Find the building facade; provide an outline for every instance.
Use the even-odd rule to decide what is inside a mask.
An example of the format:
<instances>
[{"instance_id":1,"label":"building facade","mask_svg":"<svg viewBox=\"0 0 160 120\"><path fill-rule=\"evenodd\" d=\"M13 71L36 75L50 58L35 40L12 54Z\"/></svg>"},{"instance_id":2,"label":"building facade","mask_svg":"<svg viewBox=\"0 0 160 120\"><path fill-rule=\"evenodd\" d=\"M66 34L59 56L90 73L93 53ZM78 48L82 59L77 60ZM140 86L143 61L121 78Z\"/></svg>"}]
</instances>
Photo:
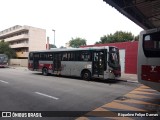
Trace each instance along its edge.
<instances>
[{"instance_id":1,"label":"building facade","mask_svg":"<svg viewBox=\"0 0 160 120\"><path fill-rule=\"evenodd\" d=\"M120 57L121 67L121 71L125 73L136 74L137 74L137 62L138 46L138 41L135 41L131 42L125 42L113 43L99 44L93 45L81 46L83 47L87 47L102 46L117 46L115 47L119 48L120 52Z\"/></svg>"},{"instance_id":2,"label":"building facade","mask_svg":"<svg viewBox=\"0 0 160 120\"><path fill-rule=\"evenodd\" d=\"M18 25L11 27L2 31L0 31L0 41L3 40L5 41L3 42L8 42L11 48L15 50L18 58L27 58L28 56L29 51L45 50L46 48L46 30L44 29L37 28L29 26L23 26Z\"/></svg>"}]
</instances>

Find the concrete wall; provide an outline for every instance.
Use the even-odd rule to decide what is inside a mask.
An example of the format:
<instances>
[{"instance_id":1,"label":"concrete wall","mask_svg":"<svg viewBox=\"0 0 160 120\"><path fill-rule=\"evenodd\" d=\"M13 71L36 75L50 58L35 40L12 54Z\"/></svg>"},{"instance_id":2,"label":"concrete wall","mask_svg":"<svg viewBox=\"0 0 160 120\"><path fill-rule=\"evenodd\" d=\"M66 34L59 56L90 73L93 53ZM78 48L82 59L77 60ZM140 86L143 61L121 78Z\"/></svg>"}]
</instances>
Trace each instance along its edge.
<instances>
[{"instance_id":1,"label":"concrete wall","mask_svg":"<svg viewBox=\"0 0 160 120\"><path fill-rule=\"evenodd\" d=\"M16 65L24 67L27 67L28 65L28 59L10 59L9 65Z\"/></svg>"},{"instance_id":2,"label":"concrete wall","mask_svg":"<svg viewBox=\"0 0 160 120\"><path fill-rule=\"evenodd\" d=\"M38 28L30 27L29 28L29 51L35 51L42 50L46 50L46 30Z\"/></svg>"}]
</instances>

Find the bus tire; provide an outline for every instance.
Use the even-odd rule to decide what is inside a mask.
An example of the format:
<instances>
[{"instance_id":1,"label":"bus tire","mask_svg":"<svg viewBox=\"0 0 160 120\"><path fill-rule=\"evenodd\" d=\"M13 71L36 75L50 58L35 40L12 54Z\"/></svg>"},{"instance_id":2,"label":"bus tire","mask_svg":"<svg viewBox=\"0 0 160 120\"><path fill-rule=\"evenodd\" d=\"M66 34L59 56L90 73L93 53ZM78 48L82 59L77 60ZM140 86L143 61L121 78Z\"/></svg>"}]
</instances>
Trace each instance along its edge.
<instances>
[{"instance_id":1,"label":"bus tire","mask_svg":"<svg viewBox=\"0 0 160 120\"><path fill-rule=\"evenodd\" d=\"M91 78L91 72L89 70L86 70L82 71L82 72L81 76L83 80L90 80Z\"/></svg>"},{"instance_id":2,"label":"bus tire","mask_svg":"<svg viewBox=\"0 0 160 120\"><path fill-rule=\"evenodd\" d=\"M48 69L46 67L42 69L42 74L45 76L49 75L48 74Z\"/></svg>"}]
</instances>

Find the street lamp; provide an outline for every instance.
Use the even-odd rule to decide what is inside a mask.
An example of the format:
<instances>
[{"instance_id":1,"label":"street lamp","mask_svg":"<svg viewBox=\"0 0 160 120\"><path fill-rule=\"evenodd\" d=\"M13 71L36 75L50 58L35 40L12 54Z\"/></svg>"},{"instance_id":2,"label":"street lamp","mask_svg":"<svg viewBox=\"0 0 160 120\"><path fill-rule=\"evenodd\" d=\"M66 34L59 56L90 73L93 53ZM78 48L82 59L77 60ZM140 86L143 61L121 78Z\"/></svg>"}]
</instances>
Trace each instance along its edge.
<instances>
[{"instance_id":1,"label":"street lamp","mask_svg":"<svg viewBox=\"0 0 160 120\"><path fill-rule=\"evenodd\" d=\"M54 31L54 46L55 44L55 30L53 28L52 31Z\"/></svg>"}]
</instances>

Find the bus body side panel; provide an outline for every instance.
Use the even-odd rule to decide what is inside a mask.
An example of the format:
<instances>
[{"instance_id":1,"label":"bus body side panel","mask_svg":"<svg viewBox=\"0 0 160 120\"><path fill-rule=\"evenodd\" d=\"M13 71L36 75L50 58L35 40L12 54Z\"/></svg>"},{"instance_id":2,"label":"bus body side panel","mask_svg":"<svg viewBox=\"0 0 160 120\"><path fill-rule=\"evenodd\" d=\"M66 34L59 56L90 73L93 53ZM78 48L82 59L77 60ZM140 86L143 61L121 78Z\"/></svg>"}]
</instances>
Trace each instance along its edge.
<instances>
[{"instance_id":1,"label":"bus body side panel","mask_svg":"<svg viewBox=\"0 0 160 120\"><path fill-rule=\"evenodd\" d=\"M61 75L74 76L80 77L81 75L82 70L86 69L90 71L92 75L91 68L92 70L92 62L88 62L82 61L83 62L79 61L61 61L62 70L61 71Z\"/></svg>"},{"instance_id":2,"label":"bus body side panel","mask_svg":"<svg viewBox=\"0 0 160 120\"><path fill-rule=\"evenodd\" d=\"M44 67L48 69L48 73L53 73L53 61L39 61L38 69L34 69L33 66L34 68L33 64L33 60L29 60L28 63L28 69L32 71L38 71L42 72L42 70Z\"/></svg>"},{"instance_id":3,"label":"bus body side panel","mask_svg":"<svg viewBox=\"0 0 160 120\"><path fill-rule=\"evenodd\" d=\"M32 71L33 71L33 60L28 60L28 69Z\"/></svg>"},{"instance_id":4,"label":"bus body side panel","mask_svg":"<svg viewBox=\"0 0 160 120\"><path fill-rule=\"evenodd\" d=\"M160 64L160 60L159 60L160 58L146 57L143 50L143 35L147 33L146 31L142 31L140 34L139 39L138 54L138 64L137 68L138 74L138 81L143 84L152 88L153 89L160 91L160 77L158 77L160 74L160 70L157 70L157 68L159 69ZM155 30L150 31L153 32L155 32Z\"/></svg>"},{"instance_id":5,"label":"bus body side panel","mask_svg":"<svg viewBox=\"0 0 160 120\"><path fill-rule=\"evenodd\" d=\"M47 68L48 72L49 73L53 73L53 61L39 61L39 67L38 71L41 71L42 73L43 68Z\"/></svg>"},{"instance_id":6,"label":"bus body side panel","mask_svg":"<svg viewBox=\"0 0 160 120\"><path fill-rule=\"evenodd\" d=\"M141 66L142 64L147 62L146 59L145 55L144 57L143 46L142 42L143 38L143 34L147 33L144 31L143 30L140 34L139 38L138 49L138 61L137 59L138 63L137 69L138 75L138 80L141 84L143 81L141 79Z\"/></svg>"},{"instance_id":7,"label":"bus body side panel","mask_svg":"<svg viewBox=\"0 0 160 120\"><path fill-rule=\"evenodd\" d=\"M142 64L140 68L141 72L141 73L138 77L139 82L147 86L151 87L151 88L156 90L159 91L160 91L160 66L156 65L158 64L145 65L147 64Z\"/></svg>"},{"instance_id":8,"label":"bus body side panel","mask_svg":"<svg viewBox=\"0 0 160 120\"><path fill-rule=\"evenodd\" d=\"M115 79L115 75L111 72L109 71L113 69L108 66L107 68L109 68L105 71L104 72L104 79Z\"/></svg>"}]
</instances>

